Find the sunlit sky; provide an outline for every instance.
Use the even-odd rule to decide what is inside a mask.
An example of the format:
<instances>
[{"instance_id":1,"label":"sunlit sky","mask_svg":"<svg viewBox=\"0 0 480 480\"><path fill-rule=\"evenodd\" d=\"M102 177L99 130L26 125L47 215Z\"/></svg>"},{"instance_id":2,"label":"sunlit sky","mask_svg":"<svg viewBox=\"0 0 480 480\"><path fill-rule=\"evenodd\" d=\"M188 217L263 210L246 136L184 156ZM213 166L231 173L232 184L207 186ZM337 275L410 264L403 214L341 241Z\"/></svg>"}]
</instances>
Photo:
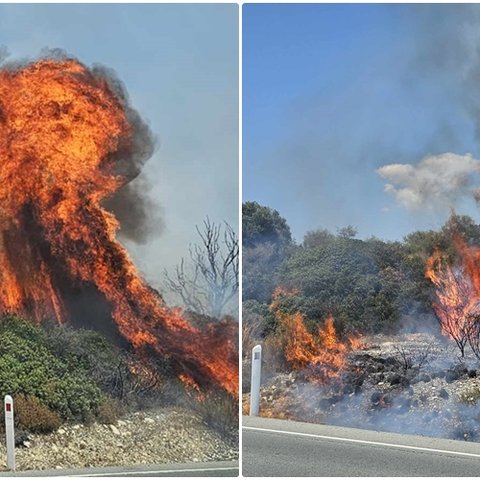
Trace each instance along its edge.
<instances>
[{"instance_id":1,"label":"sunlit sky","mask_svg":"<svg viewBox=\"0 0 480 480\"><path fill-rule=\"evenodd\" d=\"M424 156L450 152L460 155L471 153L476 160L480 157L470 99L479 96L465 80L470 69L463 51L476 48L478 38L470 36L466 24L474 31L479 31L478 6L417 5L328 5L324 4L282 5L244 5L243 15L243 197L277 209L287 220L296 239L301 241L306 231L318 228L334 229L350 224L358 227L360 237L376 236L387 239L399 239L412 230L439 227L450 213L450 205L430 206L414 211L408 210L384 191L385 182L375 170L386 164L401 163L418 164ZM480 223L480 212L471 198L460 195L451 205L460 213L469 213Z\"/></svg>"},{"instance_id":2,"label":"sunlit sky","mask_svg":"<svg viewBox=\"0 0 480 480\"><path fill-rule=\"evenodd\" d=\"M48 4L1 4L0 9L0 44L7 47L13 59L37 56L44 47L63 49L88 65L99 63L114 69L125 85L133 105L148 123L159 141L157 151L144 170L152 185L151 195L158 206L164 226L143 247L126 243L141 271L157 287L164 267L169 268L179 261L180 256L188 254L189 243L196 240L195 225L200 224L207 214L214 221L227 221L237 228L238 222L238 5L159 4L155 5L99 4L62 5Z\"/></svg>"}]
</instances>

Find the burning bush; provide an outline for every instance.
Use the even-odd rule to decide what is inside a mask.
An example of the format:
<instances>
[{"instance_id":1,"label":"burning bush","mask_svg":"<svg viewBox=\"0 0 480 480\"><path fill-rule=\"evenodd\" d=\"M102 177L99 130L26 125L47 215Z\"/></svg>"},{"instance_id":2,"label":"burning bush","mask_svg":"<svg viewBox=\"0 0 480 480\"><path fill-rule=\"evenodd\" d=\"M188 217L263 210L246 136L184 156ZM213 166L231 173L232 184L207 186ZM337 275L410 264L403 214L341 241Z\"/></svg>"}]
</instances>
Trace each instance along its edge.
<instances>
[{"instance_id":1,"label":"burning bush","mask_svg":"<svg viewBox=\"0 0 480 480\"><path fill-rule=\"evenodd\" d=\"M147 362L135 355L125 352L96 332L51 324L45 327L39 326L15 316L9 316L0 320L0 395L11 394L15 401L20 398L22 412L32 407L32 412L38 412L39 424L34 424L33 417L22 414L22 426L33 431L48 431L50 425L56 425L56 417L63 421L78 420L88 423L96 419L102 422L116 418L123 411L175 404L188 398L167 359L154 358Z\"/></svg>"},{"instance_id":2,"label":"burning bush","mask_svg":"<svg viewBox=\"0 0 480 480\"><path fill-rule=\"evenodd\" d=\"M441 327L442 334L454 340L461 353L462 358L465 354L465 348L468 343L474 353L480 360L480 278L479 274L480 262L480 248L468 245L460 234L456 234L453 243L456 250L456 262L452 266L452 261L446 252L436 248L428 260L425 275L436 286L435 295L436 299L433 305L434 310Z\"/></svg>"},{"instance_id":3,"label":"burning bush","mask_svg":"<svg viewBox=\"0 0 480 480\"><path fill-rule=\"evenodd\" d=\"M306 328L303 315L299 312L291 314L285 312L280 308L279 299L283 296L294 297L299 291L286 291L279 288L275 292L273 301L270 308L275 313L283 345L283 353L285 360L291 369L303 372L308 379L316 383L322 384L332 378L337 377L346 364L347 353L354 347L358 347L359 343L353 337L344 342L337 337L333 318L330 314L325 320L323 327L319 328L318 332L315 336Z\"/></svg>"},{"instance_id":4,"label":"burning bush","mask_svg":"<svg viewBox=\"0 0 480 480\"><path fill-rule=\"evenodd\" d=\"M161 297L142 278L125 249L116 238L120 223L105 205L124 193L153 152L153 142L148 128L128 102L128 97L119 80L108 70L100 67L88 68L73 57L53 54L34 62L18 65L1 65L0 74L0 313L14 313L40 322L50 317L60 324L66 323L98 330L141 354L147 349L156 356L169 358L177 376L206 389L223 389L235 396L238 391L238 364L232 360L236 353L225 355L225 348L233 348L233 338L211 338L212 332L219 336L222 332L195 328L184 319L180 311L169 309Z\"/></svg>"}]
</instances>

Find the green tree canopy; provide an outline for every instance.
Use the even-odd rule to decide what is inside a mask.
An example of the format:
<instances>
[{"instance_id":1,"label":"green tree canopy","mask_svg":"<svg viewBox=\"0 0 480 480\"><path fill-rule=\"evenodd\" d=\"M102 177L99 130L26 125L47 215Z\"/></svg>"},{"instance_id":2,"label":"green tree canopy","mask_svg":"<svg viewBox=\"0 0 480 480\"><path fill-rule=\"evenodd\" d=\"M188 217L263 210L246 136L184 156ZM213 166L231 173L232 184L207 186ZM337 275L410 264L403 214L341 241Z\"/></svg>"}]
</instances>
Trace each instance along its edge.
<instances>
[{"instance_id":1,"label":"green tree canopy","mask_svg":"<svg viewBox=\"0 0 480 480\"><path fill-rule=\"evenodd\" d=\"M252 247L259 244L270 243L277 245L285 246L292 242L291 231L285 219L281 217L278 211L266 206L262 206L256 202L244 202L242 208L242 217L243 245L246 247Z\"/></svg>"}]
</instances>

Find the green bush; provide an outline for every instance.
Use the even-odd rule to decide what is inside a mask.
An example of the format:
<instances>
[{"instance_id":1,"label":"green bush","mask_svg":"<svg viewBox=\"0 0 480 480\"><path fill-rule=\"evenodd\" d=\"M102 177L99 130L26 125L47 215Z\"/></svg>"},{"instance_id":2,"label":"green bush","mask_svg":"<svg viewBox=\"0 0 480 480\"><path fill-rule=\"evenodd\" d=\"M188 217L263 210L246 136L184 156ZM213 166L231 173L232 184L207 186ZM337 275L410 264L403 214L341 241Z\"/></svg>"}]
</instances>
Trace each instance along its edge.
<instances>
[{"instance_id":1,"label":"green bush","mask_svg":"<svg viewBox=\"0 0 480 480\"><path fill-rule=\"evenodd\" d=\"M66 362L56 356L49 342L46 332L41 328L29 322L14 316L6 316L0 322L0 395L9 394L15 396L22 395L34 397L46 407L57 413L65 420L82 419L90 410L96 410L101 401L101 392L93 378L89 377L83 365Z\"/></svg>"},{"instance_id":2,"label":"green bush","mask_svg":"<svg viewBox=\"0 0 480 480\"><path fill-rule=\"evenodd\" d=\"M123 395L124 381L128 371L125 355L114 345L98 333L90 330L78 329L63 325L54 325L46 328L48 346L54 354L58 358L70 369L82 370L88 378L94 379L96 385L105 395L120 399Z\"/></svg>"}]
</instances>

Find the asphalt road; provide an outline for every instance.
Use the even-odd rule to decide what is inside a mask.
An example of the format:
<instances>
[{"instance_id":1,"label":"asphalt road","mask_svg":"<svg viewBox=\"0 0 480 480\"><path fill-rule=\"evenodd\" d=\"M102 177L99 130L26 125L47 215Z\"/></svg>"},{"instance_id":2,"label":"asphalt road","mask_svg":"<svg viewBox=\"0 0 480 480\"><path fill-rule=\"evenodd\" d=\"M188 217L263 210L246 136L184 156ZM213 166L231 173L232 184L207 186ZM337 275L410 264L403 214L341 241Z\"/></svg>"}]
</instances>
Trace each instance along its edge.
<instances>
[{"instance_id":1,"label":"asphalt road","mask_svg":"<svg viewBox=\"0 0 480 480\"><path fill-rule=\"evenodd\" d=\"M108 477L112 476L119 477L164 477L194 477L198 476L203 477L237 477L239 473L238 462L234 461L226 461L222 462L195 463L185 464L142 465L129 467L117 467L97 468L48 470L26 471L13 473L9 472L1 472L0 476L28 477L37 476L63 476L86 477Z\"/></svg>"},{"instance_id":2,"label":"asphalt road","mask_svg":"<svg viewBox=\"0 0 480 480\"><path fill-rule=\"evenodd\" d=\"M397 434L323 425L318 425L255 417L243 417L243 456L242 465L243 475L248 477L259 476L400 476L480 476L480 444L418 436Z\"/></svg>"}]
</instances>

